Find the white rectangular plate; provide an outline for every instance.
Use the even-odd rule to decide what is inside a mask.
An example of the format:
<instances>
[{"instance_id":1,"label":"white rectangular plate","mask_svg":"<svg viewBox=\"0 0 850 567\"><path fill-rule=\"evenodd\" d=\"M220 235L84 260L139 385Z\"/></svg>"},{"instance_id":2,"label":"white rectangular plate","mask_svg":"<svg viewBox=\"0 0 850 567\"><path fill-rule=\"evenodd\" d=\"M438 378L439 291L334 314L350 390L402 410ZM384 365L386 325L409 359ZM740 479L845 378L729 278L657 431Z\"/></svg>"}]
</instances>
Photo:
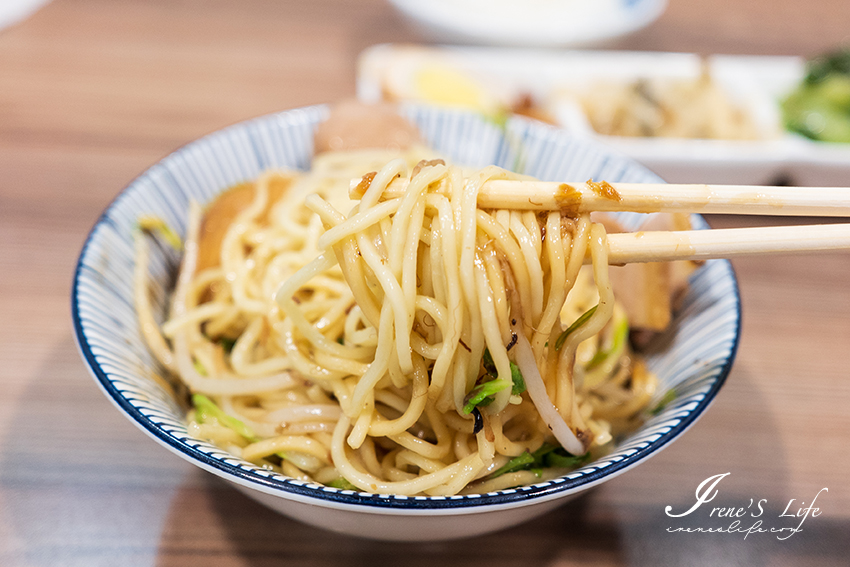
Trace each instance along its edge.
<instances>
[{"instance_id":1,"label":"white rectangular plate","mask_svg":"<svg viewBox=\"0 0 850 567\"><path fill-rule=\"evenodd\" d=\"M685 183L788 184L818 186L844 186L850 176L850 144L831 144L812 141L783 130L779 104L784 95L794 89L805 73L805 62L801 58L785 57L713 55L704 59L714 81L751 116L764 135L764 139L749 141L682 139L674 138L636 138L599 135L588 126L587 120L566 108L553 114L559 125L578 135L593 137L641 162L669 182ZM675 53L593 51L557 51L470 47L422 47L384 44L370 47L361 54L358 65L357 94L362 101L373 102L384 99L390 85L402 85L393 92L402 91L410 69L430 58L447 64L473 79L498 99L509 101L526 94L537 100L545 100L559 89L580 87L597 81L626 83L639 79L697 77L704 60L695 54Z\"/></svg>"}]
</instances>

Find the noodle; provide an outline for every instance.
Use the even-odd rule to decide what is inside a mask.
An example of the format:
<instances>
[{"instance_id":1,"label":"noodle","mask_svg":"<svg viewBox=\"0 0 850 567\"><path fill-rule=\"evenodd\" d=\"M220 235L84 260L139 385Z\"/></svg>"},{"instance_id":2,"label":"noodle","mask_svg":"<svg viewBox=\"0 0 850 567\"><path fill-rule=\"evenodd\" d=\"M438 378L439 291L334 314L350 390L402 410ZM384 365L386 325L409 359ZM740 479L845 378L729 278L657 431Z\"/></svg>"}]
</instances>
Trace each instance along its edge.
<instances>
[{"instance_id":1,"label":"noodle","mask_svg":"<svg viewBox=\"0 0 850 567\"><path fill-rule=\"evenodd\" d=\"M162 365L177 373L192 393L195 407L189 415L191 433L208 439L243 458L300 479L371 492L436 495L495 490L552 477L602 451L613 436L634 423L654 392L655 380L630 351L621 333L629 331L622 310L616 307L607 274L607 244L604 228L584 216L477 209L477 191L486 180L519 177L493 166L471 174L428 157L421 148L394 159L379 151L337 152L318 156L310 173L270 172L243 188L248 201L236 211L223 212L224 201L213 203L203 218L199 206L192 205L183 259L167 322L157 329L147 291L147 247L141 234L137 236L136 301L145 336ZM349 181L373 170L361 201L348 200ZM410 181L402 198L382 201L383 190L398 176ZM592 270L581 268L587 250L592 258ZM429 192L434 183L446 184L448 192ZM210 235L209 226L223 226L223 234ZM577 329L564 332L586 311Z\"/></svg>"}]
</instances>

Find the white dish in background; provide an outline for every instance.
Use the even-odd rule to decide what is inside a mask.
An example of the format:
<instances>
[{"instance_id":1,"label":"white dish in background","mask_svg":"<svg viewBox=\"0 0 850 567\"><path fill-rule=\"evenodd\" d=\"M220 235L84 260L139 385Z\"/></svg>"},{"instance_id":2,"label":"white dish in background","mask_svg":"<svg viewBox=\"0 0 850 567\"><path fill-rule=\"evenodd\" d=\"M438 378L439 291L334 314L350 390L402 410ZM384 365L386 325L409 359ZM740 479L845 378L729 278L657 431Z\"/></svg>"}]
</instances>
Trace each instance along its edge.
<instances>
[{"instance_id":1,"label":"white dish in background","mask_svg":"<svg viewBox=\"0 0 850 567\"><path fill-rule=\"evenodd\" d=\"M612 39L641 29L657 19L666 10L667 0L521 0L389 0L392 4L426 34L437 41L470 43L486 45L553 47L598 45Z\"/></svg>"},{"instance_id":2,"label":"white dish in background","mask_svg":"<svg viewBox=\"0 0 850 567\"><path fill-rule=\"evenodd\" d=\"M24 20L43 6L49 2L49 0L2 0L0 3L0 29L11 26Z\"/></svg>"},{"instance_id":3,"label":"white dish in background","mask_svg":"<svg viewBox=\"0 0 850 567\"><path fill-rule=\"evenodd\" d=\"M389 98L416 99L411 79L416 68L429 62L447 65L480 87L490 102L508 107L527 94L537 101L552 100L560 89L585 87L599 81L628 83L640 78L651 79L698 77L705 63L714 81L754 120L763 137L757 140L724 140L606 136L595 132L574 102L550 104L551 113L558 124L574 134L595 138L641 162L668 182L689 183L771 184L781 182L802 185L844 185L850 173L850 145L815 142L783 130L779 102L785 94L792 90L805 73L805 60L793 57L735 56L714 55L704 60L697 55L678 53L529 50L502 48L448 47L427 48L413 46L379 45L363 51L359 61L357 87L358 97L366 102Z\"/></svg>"}]
</instances>

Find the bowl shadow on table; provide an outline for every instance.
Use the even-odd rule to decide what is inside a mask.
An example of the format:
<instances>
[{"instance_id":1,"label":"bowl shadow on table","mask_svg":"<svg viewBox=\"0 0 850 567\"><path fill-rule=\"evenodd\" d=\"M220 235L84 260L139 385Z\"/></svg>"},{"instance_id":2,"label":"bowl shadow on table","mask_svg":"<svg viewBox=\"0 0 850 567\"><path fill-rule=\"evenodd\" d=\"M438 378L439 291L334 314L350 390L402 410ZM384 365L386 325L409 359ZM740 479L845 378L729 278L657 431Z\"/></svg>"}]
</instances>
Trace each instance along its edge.
<instances>
[{"instance_id":1,"label":"bowl shadow on table","mask_svg":"<svg viewBox=\"0 0 850 567\"><path fill-rule=\"evenodd\" d=\"M230 540L229 548L251 567L262 567L284 563L288 565L335 565L381 567L397 567L402 561L406 567L442 565L548 565L565 555L590 559L602 557L620 558L619 539L615 524L586 521L589 511L594 505L592 493L580 497L536 520L492 534L454 541L416 543L377 541L337 534L307 525L278 514L214 478L209 478L208 487L211 506L221 519L222 534ZM182 513L198 495L188 491L178 493L173 502L169 524L174 525L190 520ZM174 565L168 561L161 561L159 566ZM171 548L175 541L166 545Z\"/></svg>"}]
</instances>

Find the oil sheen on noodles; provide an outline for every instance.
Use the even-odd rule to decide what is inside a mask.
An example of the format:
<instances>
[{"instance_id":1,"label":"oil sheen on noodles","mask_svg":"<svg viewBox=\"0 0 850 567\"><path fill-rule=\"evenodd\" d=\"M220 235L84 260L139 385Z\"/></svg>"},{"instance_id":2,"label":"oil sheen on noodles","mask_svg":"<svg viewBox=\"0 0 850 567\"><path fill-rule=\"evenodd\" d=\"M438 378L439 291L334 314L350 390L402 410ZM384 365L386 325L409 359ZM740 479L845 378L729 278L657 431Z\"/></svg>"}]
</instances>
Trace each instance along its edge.
<instances>
[{"instance_id":1,"label":"oil sheen on noodles","mask_svg":"<svg viewBox=\"0 0 850 567\"><path fill-rule=\"evenodd\" d=\"M608 279L606 232L586 216L477 209L476 193L485 180L520 177L495 166L472 172L444 164L419 147L393 160L380 151L332 152L317 156L309 173L271 172L222 196L204 212L192 205L182 264L165 324L158 327L147 289L148 236L137 234L136 300L144 334L161 364L180 378L195 404L188 416L190 431L244 458L296 478L362 491L411 495L443 495L497 490L563 474L589 453L602 452L617 431L631 426L654 392L655 380L628 348L626 316L615 302ZM383 189L398 176L411 180L402 198L382 200ZM349 181L368 173L361 201L348 200ZM437 181L449 187L447 192L428 192ZM589 253L593 266L581 267Z\"/></svg>"}]
</instances>

